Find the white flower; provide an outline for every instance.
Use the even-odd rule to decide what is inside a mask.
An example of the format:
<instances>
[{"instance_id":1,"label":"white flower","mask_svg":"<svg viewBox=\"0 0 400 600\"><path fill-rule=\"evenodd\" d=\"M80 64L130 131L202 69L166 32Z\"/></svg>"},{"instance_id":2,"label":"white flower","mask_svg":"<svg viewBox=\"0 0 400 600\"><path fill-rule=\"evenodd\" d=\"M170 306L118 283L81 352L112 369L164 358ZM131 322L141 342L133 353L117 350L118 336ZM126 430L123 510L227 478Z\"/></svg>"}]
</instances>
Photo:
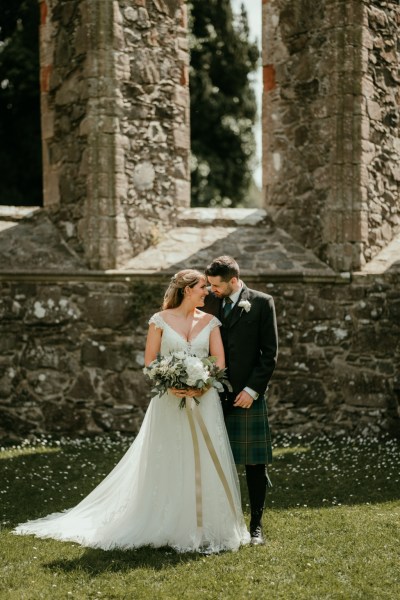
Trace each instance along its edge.
<instances>
[{"instance_id":1,"label":"white flower","mask_svg":"<svg viewBox=\"0 0 400 600\"><path fill-rule=\"evenodd\" d=\"M251 303L247 300L241 300L238 304L238 306L245 310L247 312L249 312L251 308Z\"/></svg>"},{"instance_id":2,"label":"white flower","mask_svg":"<svg viewBox=\"0 0 400 600\"><path fill-rule=\"evenodd\" d=\"M208 377L208 373L205 367L200 359L196 357L188 356L185 360L188 375L187 380L187 385L191 386L195 385L197 381L201 381L205 382Z\"/></svg>"}]
</instances>

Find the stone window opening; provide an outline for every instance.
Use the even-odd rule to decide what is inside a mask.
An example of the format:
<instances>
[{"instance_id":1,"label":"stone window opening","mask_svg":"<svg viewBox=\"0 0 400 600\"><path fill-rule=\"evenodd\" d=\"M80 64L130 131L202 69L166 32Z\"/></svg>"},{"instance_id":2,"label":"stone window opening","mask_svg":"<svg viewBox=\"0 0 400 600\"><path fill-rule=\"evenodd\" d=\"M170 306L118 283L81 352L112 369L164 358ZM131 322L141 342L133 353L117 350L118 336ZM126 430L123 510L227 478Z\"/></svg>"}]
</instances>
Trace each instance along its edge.
<instances>
[{"instance_id":1,"label":"stone window opening","mask_svg":"<svg viewBox=\"0 0 400 600\"><path fill-rule=\"evenodd\" d=\"M196 10L189 19L189 38L192 46L189 85L191 92L191 117L190 121L191 139L194 149L191 155L190 169L192 177L191 204L192 208L262 208L261 114L262 78L261 58L262 54L261 42L262 0L230 0L232 18L229 13L229 7L224 2L221 15L226 15L226 29L221 20L215 19L215 13L203 13L204 9ZM234 168L234 159L244 162L252 150L253 154L247 165L248 176L242 174L242 167ZM253 101L250 95L251 90L255 95L256 112L253 125L249 129L248 121ZM249 91L239 75L243 68L251 69L247 78L250 83ZM232 140L232 159L224 156L228 143L228 139ZM233 64L235 53L241 54L238 65ZM207 109L209 109L213 125L208 126ZM216 56L207 60L207 51ZM195 104L200 97L200 113ZM191 26L195 27L196 37L190 30ZM237 83L237 91L232 86L232 82ZM254 56L255 49L258 53L258 59ZM211 21L207 26L207 16ZM243 30L248 26L248 34ZM194 91L191 86L194 80ZM224 178L220 175L223 170Z\"/></svg>"},{"instance_id":2,"label":"stone window opening","mask_svg":"<svg viewBox=\"0 0 400 600\"><path fill-rule=\"evenodd\" d=\"M27 2L23 0L15 0L3 10L0 20L0 107L0 206L43 206L42 173L42 161L40 115L39 45L38 23L39 19L39 6L37 2ZM11 215L11 209L5 208L2 212ZM25 210L19 209L20 215Z\"/></svg>"},{"instance_id":3,"label":"stone window opening","mask_svg":"<svg viewBox=\"0 0 400 600\"><path fill-rule=\"evenodd\" d=\"M43 202L46 213L62 235L72 255L80 257L88 268L104 270L121 268L147 248L154 247L190 207L189 124L187 9L185 0L40 0L40 69L43 164ZM395 239L399 232L400 152L395 114L398 91L397 72L399 53L393 43L393 32L398 29L399 6L392 0L379 9L374 3L323 2L316 7L308 0L295 2L263 0L262 60L264 77L262 118L263 138L263 201L276 226L336 271L347 272L361 269Z\"/></svg>"}]
</instances>

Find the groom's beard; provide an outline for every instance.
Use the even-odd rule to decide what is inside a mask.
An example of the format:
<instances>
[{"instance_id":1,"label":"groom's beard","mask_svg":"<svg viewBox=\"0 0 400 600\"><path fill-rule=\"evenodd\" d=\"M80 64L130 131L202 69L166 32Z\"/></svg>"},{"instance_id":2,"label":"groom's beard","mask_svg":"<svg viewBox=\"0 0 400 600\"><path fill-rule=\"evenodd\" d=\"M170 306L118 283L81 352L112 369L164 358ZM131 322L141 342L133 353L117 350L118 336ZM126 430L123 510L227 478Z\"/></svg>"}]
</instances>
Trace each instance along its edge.
<instances>
[{"instance_id":1,"label":"groom's beard","mask_svg":"<svg viewBox=\"0 0 400 600\"><path fill-rule=\"evenodd\" d=\"M213 291L214 295L220 299L223 299L231 295L234 291L233 286L229 284L228 284L227 288L223 291L217 292L219 291Z\"/></svg>"}]
</instances>

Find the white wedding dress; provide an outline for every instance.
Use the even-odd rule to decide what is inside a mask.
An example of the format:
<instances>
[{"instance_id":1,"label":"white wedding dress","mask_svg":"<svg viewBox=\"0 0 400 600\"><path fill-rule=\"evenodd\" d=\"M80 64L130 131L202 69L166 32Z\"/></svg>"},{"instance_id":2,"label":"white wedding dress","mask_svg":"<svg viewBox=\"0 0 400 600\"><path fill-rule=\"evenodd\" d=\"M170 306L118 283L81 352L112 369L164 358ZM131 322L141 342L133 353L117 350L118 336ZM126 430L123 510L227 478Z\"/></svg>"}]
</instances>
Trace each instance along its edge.
<instances>
[{"instance_id":1,"label":"white wedding dress","mask_svg":"<svg viewBox=\"0 0 400 600\"><path fill-rule=\"evenodd\" d=\"M194 447L187 410L179 408L180 399L168 392L151 400L138 435L122 459L102 482L74 508L39 519L18 525L13 533L22 535L34 534L40 537L77 542L84 546L106 549L119 548L127 549L149 545L155 547L170 546L180 552L191 551L215 552L236 549L250 540L243 518L238 478L225 427L220 401L216 390L211 389L201 397L199 407L190 399L192 415L199 411L209 434L223 472L218 472L198 422L194 420L197 434L200 468L196 472L201 478L201 489L196 485ZM158 312L149 321L162 330L161 355L182 349L200 357L208 356L210 331L221 323L214 317L190 343L164 321ZM198 516L202 511L202 523L200 527Z\"/></svg>"}]
</instances>

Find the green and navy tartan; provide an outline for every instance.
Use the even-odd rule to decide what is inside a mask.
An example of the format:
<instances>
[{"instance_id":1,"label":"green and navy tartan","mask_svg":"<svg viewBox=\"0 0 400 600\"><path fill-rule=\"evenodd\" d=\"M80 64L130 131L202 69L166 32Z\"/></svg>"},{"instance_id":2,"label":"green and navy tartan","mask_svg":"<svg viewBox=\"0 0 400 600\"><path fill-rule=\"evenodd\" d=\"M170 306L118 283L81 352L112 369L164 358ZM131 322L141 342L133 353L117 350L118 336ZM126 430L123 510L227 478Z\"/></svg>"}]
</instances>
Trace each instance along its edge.
<instances>
[{"instance_id":1,"label":"green and navy tartan","mask_svg":"<svg viewBox=\"0 0 400 600\"><path fill-rule=\"evenodd\" d=\"M271 464L272 460L272 447L267 408L265 397L260 397L254 401L250 409L230 407L225 413L225 421L228 434L234 458L236 464Z\"/></svg>"}]
</instances>

